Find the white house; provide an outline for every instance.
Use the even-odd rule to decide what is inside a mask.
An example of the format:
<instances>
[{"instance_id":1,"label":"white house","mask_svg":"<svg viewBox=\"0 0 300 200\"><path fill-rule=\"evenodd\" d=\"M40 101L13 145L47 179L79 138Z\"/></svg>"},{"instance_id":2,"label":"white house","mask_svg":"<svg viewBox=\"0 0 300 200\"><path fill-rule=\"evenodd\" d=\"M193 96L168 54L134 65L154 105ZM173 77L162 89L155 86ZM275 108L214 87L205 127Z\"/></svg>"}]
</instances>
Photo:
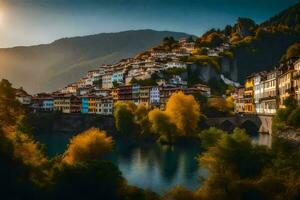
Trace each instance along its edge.
<instances>
[{"instance_id":1,"label":"white house","mask_svg":"<svg viewBox=\"0 0 300 200\"><path fill-rule=\"evenodd\" d=\"M96 114L105 115L112 115L113 113L113 101L112 97L105 97L100 100L98 100L95 102L96 110Z\"/></svg>"},{"instance_id":2,"label":"white house","mask_svg":"<svg viewBox=\"0 0 300 200\"><path fill-rule=\"evenodd\" d=\"M171 61L173 62L168 62L166 65L166 69L173 68L181 68L186 69L186 64L178 61Z\"/></svg>"},{"instance_id":3,"label":"white house","mask_svg":"<svg viewBox=\"0 0 300 200\"><path fill-rule=\"evenodd\" d=\"M123 83L124 81L124 72L122 69L121 71L117 71L113 72L112 77L111 76L112 83L116 82L117 83Z\"/></svg>"},{"instance_id":4,"label":"white house","mask_svg":"<svg viewBox=\"0 0 300 200\"><path fill-rule=\"evenodd\" d=\"M264 75L261 73L259 73L254 76L254 101L257 114L258 113L263 113L264 111L264 107L260 100L263 96L264 85L263 83Z\"/></svg>"},{"instance_id":5,"label":"white house","mask_svg":"<svg viewBox=\"0 0 300 200\"><path fill-rule=\"evenodd\" d=\"M32 97L30 95L24 94L17 94L16 97L19 102L24 105L29 105L31 103Z\"/></svg>"},{"instance_id":6,"label":"white house","mask_svg":"<svg viewBox=\"0 0 300 200\"><path fill-rule=\"evenodd\" d=\"M102 76L102 88L104 89L108 89L113 87L112 82L112 74L109 73Z\"/></svg>"},{"instance_id":7,"label":"white house","mask_svg":"<svg viewBox=\"0 0 300 200\"><path fill-rule=\"evenodd\" d=\"M153 105L159 105L160 103L160 92L159 87L152 87L150 90L150 104Z\"/></svg>"}]
</instances>

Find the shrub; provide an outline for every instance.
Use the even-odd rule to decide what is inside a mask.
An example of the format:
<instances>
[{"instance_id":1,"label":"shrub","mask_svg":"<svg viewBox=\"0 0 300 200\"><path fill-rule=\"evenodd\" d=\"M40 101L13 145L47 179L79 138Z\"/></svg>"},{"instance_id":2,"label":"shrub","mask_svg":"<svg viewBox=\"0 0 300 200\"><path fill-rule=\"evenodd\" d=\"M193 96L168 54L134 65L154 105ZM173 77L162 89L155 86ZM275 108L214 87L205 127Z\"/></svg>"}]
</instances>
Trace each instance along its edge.
<instances>
[{"instance_id":1,"label":"shrub","mask_svg":"<svg viewBox=\"0 0 300 200\"><path fill-rule=\"evenodd\" d=\"M112 138L107 136L106 133L95 128L92 128L80 134L73 137L70 141L70 143L66 151L63 156L63 160L65 163L72 164L79 162L86 162L92 160L96 160L101 159L104 154L112 150L113 142Z\"/></svg>"},{"instance_id":2,"label":"shrub","mask_svg":"<svg viewBox=\"0 0 300 200\"><path fill-rule=\"evenodd\" d=\"M300 107L299 107L294 110L292 112L289 116L288 119L288 124L296 128L299 128L300 126Z\"/></svg>"},{"instance_id":3,"label":"shrub","mask_svg":"<svg viewBox=\"0 0 300 200\"><path fill-rule=\"evenodd\" d=\"M220 138L221 140L222 135L226 134L227 133L223 131L214 127L211 127L211 128L204 130L200 133L201 145L202 148L207 149L210 147L215 146L219 140Z\"/></svg>"},{"instance_id":4,"label":"shrub","mask_svg":"<svg viewBox=\"0 0 300 200\"><path fill-rule=\"evenodd\" d=\"M121 102L117 102L115 105L114 113L115 123L117 129L121 134L128 135L133 134L131 133L135 132L136 125L134 121L134 109L135 109L133 104L125 103Z\"/></svg>"}]
</instances>

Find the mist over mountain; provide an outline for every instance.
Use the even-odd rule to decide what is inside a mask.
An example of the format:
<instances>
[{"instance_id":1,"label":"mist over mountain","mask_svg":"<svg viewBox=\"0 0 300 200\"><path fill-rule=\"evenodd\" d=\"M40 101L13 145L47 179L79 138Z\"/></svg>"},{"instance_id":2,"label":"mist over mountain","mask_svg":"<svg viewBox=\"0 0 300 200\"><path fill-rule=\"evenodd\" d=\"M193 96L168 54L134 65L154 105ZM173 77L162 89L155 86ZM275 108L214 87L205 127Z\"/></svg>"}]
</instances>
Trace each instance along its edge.
<instances>
[{"instance_id":1,"label":"mist over mountain","mask_svg":"<svg viewBox=\"0 0 300 200\"><path fill-rule=\"evenodd\" d=\"M64 86L69 83L77 80L89 70L93 69L102 64L110 64L118 61L124 58L132 57L139 53L159 44L166 36L172 36L176 39L191 36L185 33L164 31L146 30L132 30L123 32L111 33L102 33L94 35L59 39L50 44L46 44L33 46L24 47L4 48L0 49L0 79L3 78L9 79L17 88L21 86L28 91L32 93L44 91L52 91Z\"/></svg>"}]
</instances>

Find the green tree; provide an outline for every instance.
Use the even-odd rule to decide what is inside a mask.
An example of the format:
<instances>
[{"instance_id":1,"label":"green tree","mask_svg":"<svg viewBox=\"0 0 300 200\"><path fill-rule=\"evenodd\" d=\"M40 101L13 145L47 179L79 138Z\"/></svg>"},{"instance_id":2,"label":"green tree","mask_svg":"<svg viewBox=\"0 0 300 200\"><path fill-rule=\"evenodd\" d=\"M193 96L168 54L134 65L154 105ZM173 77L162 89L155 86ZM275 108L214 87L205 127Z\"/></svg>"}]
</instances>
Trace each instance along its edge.
<instances>
[{"instance_id":1,"label":"green tree","mask_svg":"<svg viewBox=\"0 0 300 200\"><path fill-rule=\"evenodd\" d=\"M288 120L288 124L296 128L299 128L300 126L300 107L299 107L295 109L294 109L289 116L287 122Z\"/></svg>"},{"instance_id":2,"label":"green tree","mask_svg":"<svg viewBox=\"0 0 300 200\"><path fill-rule=\"evenodd\" d=\"M145 106L144 104L140 104L135 111L134 116L135 114L135 121L136 123L139 127L140 132L142 136L146 136L151 134L151 123L150 123L148 115L150 111L149 107Z\"/></svg>"},{"instance_id":3,"label":"green tree","mask_svg":"<svg viewBox=\"0 0 300 200\"><path fill-rule=\"evenodd\" d=\"M300 55L300 43L296 43L290 46L289 47L286 52L286 54L284 58L287 59L289 59L293 57L299 57Z\"/></svg>"},{"instance_id":4,"label":"green tree","mask_svg":"<svg viewBox=\"0 0 300 200\"><path fill-rule=\"evenodd\" d=\"M222 136L215 145L199 157L200 165L205 167L209 170L210 174L203 187L199 190L197 195L205 199L244 199L252 195L262 196L259 192L248 180L260 177L265 168L271 161L271 155L266 147L257 146L253 146L250 139L247 135L244 130L239 129L235 129L232 135L224 134Z\"/></svg>"},{"instance_id":5,"label":"green tree","mask_svg":"<svg viewBox=\"0 0 300 200\"><path fill-rule=\"evenodd\" d=\"M158 133L159 135L163 135L167 137L168 142L171 143L173 142L173 139L176 134L176 127L171 121L171 117L164 112L159 110L159 109L155 109L149 112L149 121L150 121L152 125L151 128L154 133Z\"/></svg>"},{"instance_id":6,"label":"green tree","mask_svg":"<svg viewBox=\"0 0 300 200\"><path fill-rule=\"evenodd\" d=\"M136 132L136 126L134 118L134 112L128 103L118 102L115 104L114 114L115 124L117 129L121 134L129 136Z\"/></svg>"},{"instance_id":7,"label":"green tree","mask_svg":"<svg viewBox=\"0 0 300 200\"><path fill-rule=\"evenodd\" d=\"M194 193L191 191L187 189L182 186L177 186L173 188L165 194L163 199L181 200L195 200L197 199Z\"/></svg>"},{"instance_id":8,"label":"green tree","mask_svg":"<svg viewBox=\"0 0 300 200\"><path fill-rule=\"evenodd\" d=\"M117 167L111 163L106 161L90 161L86 163L78 163L71 165L63 165L55 169L54 178L53 177L54 184L51 188L50 199L111 199L113 200L120 199L120 189L125 186L125 181Z\"/></svg>"},{"instance_id":9,"label":"green tree","mask_svg":"<svg viewBox=\"0 0 300 200\"><path fill-rule=\"evenodd\" d=\"M221 138L223 136L228 133L214 127L211 127L211 128L204 130L200 133L201 145L201 147L205 149L209 149L209 148L217 145L217 143Z\"/></svg>"},{"instance_id":10,"label":"green tree","mask_svg":"<svg viewBox=\"0 0 300 200\"><path fill-rule=\"evenodd\" d=\"M19 115L23 114L24 111L21 105L16 99L15 93L15 89L14 89L9 81L3 78L0 82L0 123L7 125L12 124L14 124L17 119Z\"/></svg>"}]
</instances>

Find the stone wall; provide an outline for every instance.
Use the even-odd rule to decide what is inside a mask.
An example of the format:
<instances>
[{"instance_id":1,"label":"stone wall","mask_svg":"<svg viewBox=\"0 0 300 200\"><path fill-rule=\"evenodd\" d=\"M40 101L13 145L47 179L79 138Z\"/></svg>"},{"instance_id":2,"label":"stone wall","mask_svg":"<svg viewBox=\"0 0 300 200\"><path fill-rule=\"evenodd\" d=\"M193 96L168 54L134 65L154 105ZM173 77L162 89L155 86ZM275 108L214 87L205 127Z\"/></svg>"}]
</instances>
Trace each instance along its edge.
<instances>
[{"instance_id":1,"label":"stone wall","mask_svg":"<svg viewBox=\"0 0 300 200\"><path fill-rule=\"evenodd\" d=\"M37 133L42 132L54 132L58 131L75 132L80 132L92 127L96 127L111 133L115 132L114 120L112 116L102 116L91 114L71 114L51 113L35 113L29 115L29 120Z\"/></svg>"}]
</instances>

